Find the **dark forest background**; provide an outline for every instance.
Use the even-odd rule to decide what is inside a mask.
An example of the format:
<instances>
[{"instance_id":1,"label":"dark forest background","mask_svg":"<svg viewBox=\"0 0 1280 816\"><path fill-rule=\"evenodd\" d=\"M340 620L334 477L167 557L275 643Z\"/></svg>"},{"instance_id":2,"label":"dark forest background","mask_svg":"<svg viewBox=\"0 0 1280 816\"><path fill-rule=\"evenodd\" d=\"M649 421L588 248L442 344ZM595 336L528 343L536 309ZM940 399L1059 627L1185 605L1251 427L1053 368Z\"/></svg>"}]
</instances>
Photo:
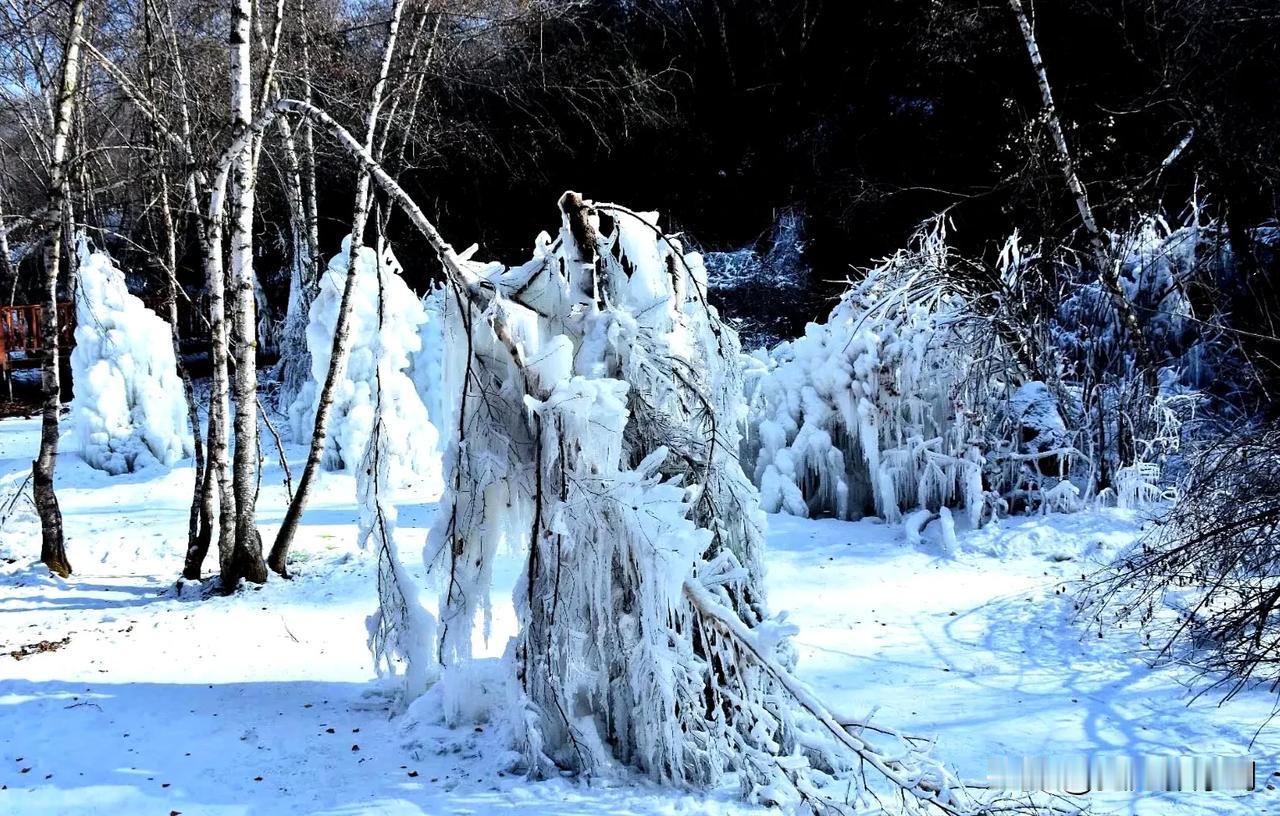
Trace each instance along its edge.
<instances>
[{"instance_id":1,"label":"dark forest background","mask_svg":"<svg viewBox=\"0 0 1280 816\"><path fill-rule=\"evenodd\" d=\"M440 139L403 177L413 193L429 203L452 241L481 244L481 256L520 261L537 231L556 224L555 199L565 188L661 213L705 249L728 249L767 241L780 211L803 216L804 258L814 271L806 296L776 300L767 307L786 311L793 333L821 313L852 267L867 264L903 245L920 221L945 209L953 219L955 245L970 252L988 251L1016 228L1031 241L1068 242L1078 225L1042 128L1038 90L1006 4L965 0L796 1L754 0L596 1L538 31L542 63L532 59L503 69L521 76L522 93L458 80L440 98L456 137ZM1042 0L1034 5L1037 34L1085 181L1102 223L1116 229L1149 212L1183 218L1192 201L1240 235L1276 217L1280 171L1280 3L1197 0ZM1165 168L1161 163L1191 133L1186 149ZM327 225L333 241L347 226L337 222ZM414 240L404 231L402 261ZM335 184L329 191L344 202L348 194Z\"/></svg>"},{"instance_id":2,"label":"dark forest background","mask_svg":"<svg viewBox=\"0 0 1280 816\"><path fill-rule=\"evenodd\" d=\"M1008 4L989 0L451 0L433 6L439 52L426 71L423 105L393 172L455 245L480 244L477 258L522 262L538 232L559 225L555 202L565 189L661 214L691 245L711 252L751 248L787 267L764 271L798 284L775 290L766 279L717 297L731 315L768 325L758 342L800 333L805 322L823 316L849 276L905 244L919 223L944 210L952 221L949 239L963 254L988 256L1016 229L1026 244L1079 245L1078 218L1050 146L1034 76ZM1042 0L1028 5L1072 148L1102 226L1120 231L1154 212L1177 224L1193 206L1231 235L1246 273L1265 279L1234 306L1240 327L1271 336L1270 260L1255 229L1273 222L1280 204L1280 0ZM313 28L314 102L357 131L386 33L386 4L321 0L306 4ZM155 232L153 200L126 181L151 171L108 150L112 140L145 143L147 127L107 77L92 74L93 122L84 126L119 166L94 168L105 180L87 197L85 220L133 237L134 245L99 236L132 270L148 270L155 262L133 250ZM257 271L277 320L287 302L290 228L277 157L269 150L256 214ZM215 8L181 0L178 5L191 41L192 83L210 103L225 99L225 52ZM333 255L349 228L354 166L327 141L319 143L321 251ZM398 213L392 213L387 230L411 284L423 291L438 264ZM23 136L5 129L11 160L7 212L35 211L46 194L39 173L20 173ZM97 43L124 65L137 59L136 30L107 7L97 12ZM215 144L226 129L217 105L197 109L198 139ZM286 26L285 93L295 94L296 30ZM183 279L194 292L204 284L187 235ZM18 276L14 297L30 300L26 274ZM782 230L785 247L770 246L780 221L799 230ZM392 84L406 88L420 77L395 74Z\"/></svg>"}]
</instances>

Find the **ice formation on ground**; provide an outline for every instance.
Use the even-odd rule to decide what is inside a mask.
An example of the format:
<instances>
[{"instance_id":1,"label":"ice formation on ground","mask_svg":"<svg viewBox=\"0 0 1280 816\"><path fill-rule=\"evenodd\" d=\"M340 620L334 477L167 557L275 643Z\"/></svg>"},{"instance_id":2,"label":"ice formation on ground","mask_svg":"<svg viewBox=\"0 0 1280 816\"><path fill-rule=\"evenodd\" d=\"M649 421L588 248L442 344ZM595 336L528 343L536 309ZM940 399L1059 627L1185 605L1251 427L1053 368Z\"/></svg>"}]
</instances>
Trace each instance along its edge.
<instances>
[{"instance_id":1,"label":"ice formation on ground","mask_svg":"<svg viewBox=\"0 0 1280 816\"><path fill-rule=\"evenodd\" d=\"M70 357L74 393L71 408L71 423L76 447L89 465L114 475L130 472L152 465L170 465L192 453L192 442L183 387L177 372L170 325L127 291L124 272L103 252L91 252L83 239L78 249L80 261L76 295L75 347Z\"/></svg>"},{"instance_id":2,"label":"ice formation on ground","mask_svg":"<svg viewBox=\"0 0 1280 816\"><path fill-rule=\"evenodd\" d=\"M438 483L441 475L437 431L409 374L411 359L421 348L420 328L427 319L422 303L400 276L400 265L388 247L379 259L377 251L368 246L360 248L354 264L355 283L349 320L350 351L346 367L336 385L322 464L328 470L354 469L365 455L375 416L375 382L378 375L378 359L383 359L382 398L385 402L382 418L390 441L388 471L393 485L420 479ZM310 440L322 385L329 370L334 334L348 269L349 237L340 252L329 262L310 310L306 334L311 357L311 375L288 410L293 436L299 442ZM379 330L379 291L377 270L381 262L385 293L382 326Z\"/></svg>"}]
</instances>

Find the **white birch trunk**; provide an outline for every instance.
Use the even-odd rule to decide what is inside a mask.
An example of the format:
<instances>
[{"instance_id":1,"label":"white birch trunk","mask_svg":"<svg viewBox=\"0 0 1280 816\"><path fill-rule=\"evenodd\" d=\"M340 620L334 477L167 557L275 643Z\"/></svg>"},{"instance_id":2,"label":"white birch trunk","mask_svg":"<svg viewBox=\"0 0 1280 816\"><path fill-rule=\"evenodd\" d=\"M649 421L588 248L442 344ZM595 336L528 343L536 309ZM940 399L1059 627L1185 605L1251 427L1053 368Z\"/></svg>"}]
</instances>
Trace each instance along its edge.
<instances>
[{"instance_id":1,"label":"white birch trunk","mask_svg":"<svg viewBox=\"0 0 1280 816\"><path fill-rule=\"evenodd\" d=\"M272 548L269 559L270 568L282 575L287 575L287 557L297 525L305 508L309 493L322 457L336 385L342 378L350 351L349 320L352 294L355 288L356 260L361 247L370 207L370 170L361 167L357 181L353 210L353 219L347 266L347 274L335 329L329 368L319 398L315 422L307 459L294 496ZM370 154L374 147L386 83L396 46L404 0L394 0L388 35L378 78L373 87L367 116L363 150Z\"/></svg>"},{"instance_id":2,"label":"white birch trunk","mask_svg":"<svg viewBox=\"0 0 1280 816\"><path fill-rule=\"evenodd\" d=\"M256 506L259 459L257 415L256 308L252 234L255 186L253 136L248 147L236 154L232 164L235 186L230 233L232 317L231 326L231 348L235 362L233 393L235 404L235 440L232 485L236 510L233 537L226 541L220 540L220 568L224 589L230 591L241 577L259 584L266 580L266 569L262 559L261 539L256 526ZM233 139L249 132L253 103L251 83L251 0L236 0L232 10L231 53L232 94L231 99Z\"/></svg>"},{"instance_id":3,"label":"white birch trunk","mask_svg":"<svg viewBox=\"0 0 1280 816\"><path fill-rule=\"evenodd\" d=\"M49 169L49 203L44 225L47 236L44 260L44 276L42 294L42 326L45 357L42 372L43 409L39 453L33 464L33 496L41 520L42 536L41 561L53 572L64 577L70 574L71 568L66 554L62 518L54 487L54 475L59 434L60 388L60 352L57 307L57 287L63 249L62 242L68 207L67 148L70 135L80 66L80 43L84 25L85 0L72 0L69 30L64 49L57 101L53 123L53 136Z\"/></svg>"},{"instance_id":4,"label":"white birch trunk","mask_svg":"<svg viewBox=\"0 0 1280 816\"><path fill-rule=\"evenodd\" d=\"M1009 0L1010 7L1016 19L1036 77L1047 124L1066 185L1072 196L1088 238L1093 262L1123 324L1132 337L1138 365L1149 389L1155 391L1155 373L1151 351L1135 310L1124 294L1118 275L1118 262L1112 261L1107 250L1105 238L1098 224L1088 198L1087 191L1080 178L1057 111L1047 74L1032 25L1020 0Z\"/></svg>"}]
</instances>

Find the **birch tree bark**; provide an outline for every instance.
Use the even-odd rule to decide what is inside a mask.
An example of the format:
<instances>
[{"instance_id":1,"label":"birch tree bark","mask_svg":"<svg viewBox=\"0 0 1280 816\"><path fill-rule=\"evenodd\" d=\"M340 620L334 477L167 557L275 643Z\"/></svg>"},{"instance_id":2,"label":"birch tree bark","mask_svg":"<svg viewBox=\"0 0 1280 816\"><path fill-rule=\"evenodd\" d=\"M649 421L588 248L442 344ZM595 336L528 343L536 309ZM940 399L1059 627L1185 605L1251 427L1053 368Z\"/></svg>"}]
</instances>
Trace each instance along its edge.
<instances>
[{"instance_id":1,"label":"birch tree bark","mask_svg":"<svg viewBox=\"0 0 1280 816\"><path fill-rule=\"evenodd\" d=\"M315 290L323 270L323 259L320 249L318 231L318 207L316 195L316 158L313 125L308 117L301 125L301 175L304 211L306 215L306 238L312 266L304 293L304 300L308 307L315 294ZM298 15L300 34L301 77L305 102L313 104L312 69L310 54L309 19L307 12L307 0L298 0Z\"/></svg>"},{"instance_id":2,"label":"birch tree bark","mask_svg":"<svg viewBox=\"0 0 1280 816\"><path fill-rule=\"evenodd\" d=\"M233 393L235 404L235 439L232 481L235 515L230 524L224 521L222 530L233 535L219 540L220 572L224 590L231 591L241 577L256 583L265 582L267 575L262 556L262 541L256 525L256 507L259 454L257 416L257 328L252 233L255 189L254 152L252 143L235 156L233 171L235 186L230 233L232 314L231 347L235 362ZM252 118L253 98L251 84L251 0L235 0L232 12L231 48L232 112L231 130L233 140L248 132Z\"/></svg>"},{"instance_id":3,"label":"birch tree bark","mask_svg":"<svg viewBox=\"0 0 1280 816\"><path fill-rule=\"evenodd\" d=\"M316 265L309 237L309 216L305 198L302 165L298 154L296 134L286 118L278 118L285 162L284 191L288 207L292 240L290 282L286 312L279 340L280 357L276 373L279 382L278 405L282 407L291 405L309 374L311 358L306 342L305 330L313 293Z\"/></svg>"},{"instance_id":4,"label":"birch tree bark","mask_svg":"<svg viewBox=\"0 0 1280 816\"><path fill-rule=\"evenodd\" d=\"M1032 68L1035 73L1047 124L1065 183L1072 196L1088 239L1091 259L1120 319L1133 340L1138 366L1149 390L1155 391L1155 373L1153 356L1135 310L1125 295L1120 282L1117 263L1113 263L1107 250L1106 239L1098 224L1088 198L1087 190L1081 181L1058 114L1046 70L1031 23L1020 0L1009 0L1010 7L1015 17L1027 50Z\"/></svg>"},{"instance_id":5,"label":"birch tree bark","mask_svg":"<svg viewBox=\"0 0 1280 816\"><path fill-rule=\"evenodd\" d=\"M268 562L270 568L283 576L287 576L287 556L299 521L304 510L323 452L336 385L344 373L350 349L349 318L356 273L355 261L361 247L370 207L370 170L362 166L357 179L347 263L347 274L334 333L330 363L319 397L315 422L307 459L295 493L271 550ZM385 88L396 45L405 0L394 0L388 34L378 78L371 91L363 149L371 155L374 147Z\"/></svg>"},{"instance_id":6,"label":"birch tree bark","mask_svg":"<svg viewBox=\"0 0 1280 816\"><path fill-rule=\"evenodd\" d=\"M62 517L54 488L54 476L59 434L59 413L61 405L59 331L57 309L57 283L62 260L64 225L67 220L68 193L67 152L80 66L80 42L84 26L85 0L72 0L69 17L69 31L65 42L55 113L49 176L48 205L44 222L46 237L42 294L42 338L46 355L42 369L43 408L39 453L33 464L33 493L42 528L41 561L53 572L65 578L72 572L66 552Z\"/></svg>"},{"instance_id":7,"label":"birch tree bark","mask_svg":"<svg viewBox=\"0 0 1280 816\"><path fill-rule=\"evenodd\" d=\"M5 219L3 190L0 188L0 282L16 281L16 273L12 267L11 260L11 251L8 239L8 229Z\"/></svg>"},{"instance_id":8,"label":"birch tree bark","mask_svg":"<svg viewBox=\"0 0 1280 816\"><path fill-rule=\"evenodd\" d=\"M205 483L209 480L198 408L191 376L182 359L181 336L178 305L177 259L175 225L169 199L169 187L167 175L162 171L160 175L160 191L162 222L165 232L165 258L167 266L165 301L178 373L182 381L192 435L194 458L194 486L189 516L187 556L184 561L183 577L189 580L200 580L201 566L210 546L212 533L213 498Z\"/></svg>"},{"instance_id":9,"label":"birch tree bark","mask_svg":"<svg viewBox=\"0 0 1280 816\"><path fill-rule=\"evenodd\" d=\"M301 129L302 155L299 150L299 135L285 116L278 119L284 158L284 191L289 213L292 240L290 282L286 312L279 338L280 357L275 373L279 383L278 406L291 405L310 373L311 357L306 343L305 330L320 271L317 222L314 216L314 152L309 121L303 123ZM300 4L298 10L300 33L301 70L304 98L310 98L310 64L305 7ZM279 14L283 15L285 7L283 1L277 6Z\"/></svg>"}]
</instances>

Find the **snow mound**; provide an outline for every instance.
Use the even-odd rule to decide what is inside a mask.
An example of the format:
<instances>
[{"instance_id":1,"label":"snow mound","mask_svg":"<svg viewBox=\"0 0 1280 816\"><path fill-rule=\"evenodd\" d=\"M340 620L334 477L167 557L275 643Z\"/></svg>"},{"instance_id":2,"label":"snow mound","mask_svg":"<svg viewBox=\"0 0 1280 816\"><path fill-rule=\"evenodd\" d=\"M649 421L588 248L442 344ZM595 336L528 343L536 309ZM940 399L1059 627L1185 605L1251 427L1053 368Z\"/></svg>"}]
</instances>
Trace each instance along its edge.
<instances>
[{"instance_id":1,"label":"snow mound","mask_svg":"<svg viewBox=\"0 0 1280 816\"><path fill-rule=\"evenodd\" d=\"M420 327L428 320L421 301L400 277L401 267L388 247L380 259L372 247L360 248L354 266L356 281L350 306L350 355L336 387L322 465L327 470L351 469L358 466L367 448L375 417L375 396L380 358L382 362L383 421L389 440L389 471L392 484L403 485L417 481L438 485L441 481L437 431L410 375L411 356L421 351ZM329 369L334 334L346 279L350 244L345 238L342 251L329 262L310 310L306 334L311 360L311 375L289 408L290 427L297 442L308 442L313 429L321 388ZM379 331L379 276L384 290L382 327Z\"/></svg>"},{"instance_id":2,"label":"snow mound","mask_svg":"<svg viewBox=\"0 0 1280 816\"><path fill-rule=\"evenodd\" d=\"M74 445L90 466L116 475L155 465L170 465L193 452L183 385L177 373L170 326L127 291L124 274L105 253L90 252L82 240L76 303L75 347L70 358L74 388L71 410Z\"/></svg>"}]
</instances>

